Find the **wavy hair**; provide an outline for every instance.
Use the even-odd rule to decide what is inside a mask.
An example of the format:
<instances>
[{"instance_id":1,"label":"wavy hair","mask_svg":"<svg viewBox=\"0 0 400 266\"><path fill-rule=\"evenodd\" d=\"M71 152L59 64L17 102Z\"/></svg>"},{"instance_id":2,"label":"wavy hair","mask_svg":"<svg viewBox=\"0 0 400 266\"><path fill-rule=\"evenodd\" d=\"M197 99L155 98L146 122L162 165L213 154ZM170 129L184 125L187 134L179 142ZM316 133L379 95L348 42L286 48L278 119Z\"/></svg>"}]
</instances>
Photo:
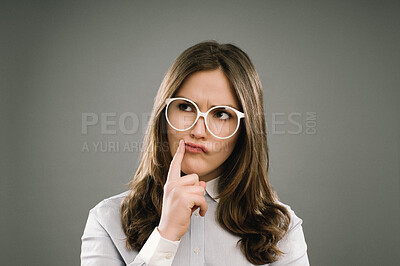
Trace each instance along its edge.
<instances>
[{"instance_id":1,"label":"wavy hair","mask_svg":"<svg viewBox=\"0 0 400 266\"><path fill-rule=\"evenodd\" d=\"M219 200L216 216L218 223L224 228L240 238L238 242L241 250L249 262L256 265L271 263L278 260L283 253L278 247L277 243L284 237L288 230L290 222L290 215L287 209L278 202L278 196L270 184L268 179L269 157L268 153L266 123L264 111L262 86L258 75L251 61L245 52L233 44L220 44L214 41L205 41L197 44L185 50L174 62L165 76L156 95L149 123L144 138L138 168L133 178L128 184L130 188L130 192L124 199L120 207L123 230L127 237L126 242L127 249L140 250L160 220L164 187L172 158L169 149L164 111L166 99L173 96L187 77L197 71L221 69L229 80L246 118L241 121L243 127L233 152L223 164L223 171L218 182Z\"/></svg>"}]
</instances>

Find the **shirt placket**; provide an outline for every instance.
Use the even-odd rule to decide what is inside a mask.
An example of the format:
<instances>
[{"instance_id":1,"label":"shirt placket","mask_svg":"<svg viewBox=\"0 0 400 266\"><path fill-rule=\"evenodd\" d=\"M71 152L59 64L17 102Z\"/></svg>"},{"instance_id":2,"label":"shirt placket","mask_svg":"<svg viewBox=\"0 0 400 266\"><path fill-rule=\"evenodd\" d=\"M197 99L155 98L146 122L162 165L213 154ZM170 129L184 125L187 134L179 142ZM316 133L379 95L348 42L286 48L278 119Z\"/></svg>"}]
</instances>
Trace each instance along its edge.
<instances>
[{"instance_id":1,"label":"shirt placket","mask_svg":"<svg viewBox=\"0 0 400 266\"><path fill-rule=\"evenodd\" d=\"M199 209L197 209L193 214L191 218L190 229L191 236L190 265L193 266L204 266L204 256L205 258L204 249L204 217L200 216L199 213Z\"/></svg>"}]
</instances>

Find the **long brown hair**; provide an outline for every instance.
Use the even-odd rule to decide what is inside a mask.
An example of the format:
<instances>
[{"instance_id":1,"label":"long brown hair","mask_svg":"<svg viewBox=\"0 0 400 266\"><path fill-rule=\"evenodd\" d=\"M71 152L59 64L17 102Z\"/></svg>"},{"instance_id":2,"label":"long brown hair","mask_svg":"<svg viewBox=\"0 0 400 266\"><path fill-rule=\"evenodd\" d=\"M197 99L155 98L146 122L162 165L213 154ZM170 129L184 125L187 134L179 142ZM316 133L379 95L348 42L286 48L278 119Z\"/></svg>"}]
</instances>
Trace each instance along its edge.
<instances>
[{"instance_id":1,"label":"long brown hair","mask_svg":"<svg viewBox=\"0 0 400 266\"><path fill-rule=\"evenodd\" d=\"M238 140L234 149L230 156L223 164L224 170L218 182L219 200L216 217L219 224L223 227L239 237L240 248L250 263L258 265L274 262L284 253L279 250L277 243L287 233L290 222L290 215L286 208L278 203L278 197L269 182L268 177L269 159L268 152L266 126L264 111L262 86L256 70L246 53L236 46L231 44L220 44L214 41L208 41L194 45L183 52L175 61L165 76L156 96L150 120L144 137L139 166L133 178L129 183L130 193L123 201L121 207L121 215L123 230L127 236L126 245L128 249L140 250L155 227L159 224L161 213L164 186L172 158L169 149L164 111L166 99L173 96L187 77L197 71L221 69L230 81L237 98L245 115Z\"/></svg>"}]
</instances>

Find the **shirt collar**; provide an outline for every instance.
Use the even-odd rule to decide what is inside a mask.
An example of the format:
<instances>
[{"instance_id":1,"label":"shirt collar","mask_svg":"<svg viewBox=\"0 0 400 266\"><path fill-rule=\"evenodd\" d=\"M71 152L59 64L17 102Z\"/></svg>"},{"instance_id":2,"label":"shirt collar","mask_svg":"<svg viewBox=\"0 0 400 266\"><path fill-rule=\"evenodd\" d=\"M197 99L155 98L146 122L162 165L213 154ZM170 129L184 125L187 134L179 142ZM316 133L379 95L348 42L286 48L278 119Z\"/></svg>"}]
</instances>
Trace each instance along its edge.
<instances>
[{"instance_id":1,"label":"shirt collar","mask_svg":"<svg viewBox=\"0 0 400 266\"><path fill-rule=\"evenodd\" d=\"M219 195L217 187L218 185L218 181L220 177L220 176L217 177L207 182L206 183L206 191L207 193L214 201L219 202L219 201L220 200L215 198Z\"/></svg>"}]
</instances>

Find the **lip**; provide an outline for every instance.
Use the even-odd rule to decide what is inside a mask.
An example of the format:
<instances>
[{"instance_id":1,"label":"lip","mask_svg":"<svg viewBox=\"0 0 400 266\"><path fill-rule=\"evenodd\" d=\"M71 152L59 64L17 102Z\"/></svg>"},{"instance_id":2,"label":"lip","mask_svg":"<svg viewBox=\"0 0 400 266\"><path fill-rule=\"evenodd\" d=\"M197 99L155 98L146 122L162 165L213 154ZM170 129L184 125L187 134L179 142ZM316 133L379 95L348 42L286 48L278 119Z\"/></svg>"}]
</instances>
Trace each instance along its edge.
<instances>
[{"instance_id":1,"label":"lip","mask_svg":"<svg viewBox=\"0 0 400 266\"><path fill-rule=\"evenodd\" d=\"M201 153L202 152L207 153L208 151L206 147L204 145L198 144L187 142L185 144L186 149L189 151L197 153Z\"/></svg>"}]
</instances>

